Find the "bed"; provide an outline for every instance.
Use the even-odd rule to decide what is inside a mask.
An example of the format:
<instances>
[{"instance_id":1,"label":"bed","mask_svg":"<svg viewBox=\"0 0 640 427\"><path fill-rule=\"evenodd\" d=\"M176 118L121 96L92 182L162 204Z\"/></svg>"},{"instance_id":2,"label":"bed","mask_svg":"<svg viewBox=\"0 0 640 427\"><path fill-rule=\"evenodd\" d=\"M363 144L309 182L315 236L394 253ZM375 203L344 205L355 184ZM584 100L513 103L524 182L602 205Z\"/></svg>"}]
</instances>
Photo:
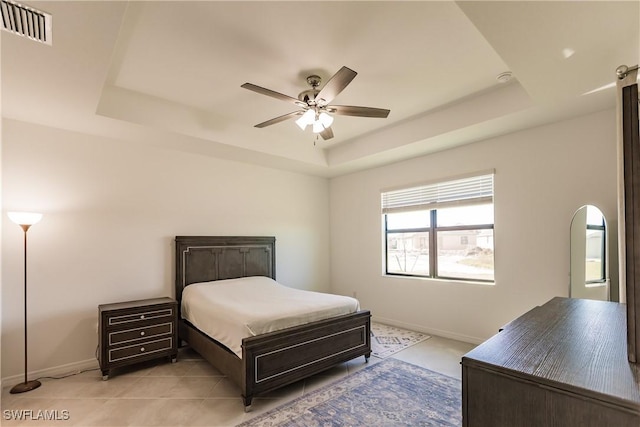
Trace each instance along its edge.
<instances>
[{"instance_id":1,"label":"bed","mask_svg":"<svg viewBox=\"0 0 640 427\"><path fill-rule=\"evenodd\" d=\"M371 353L370 338L370 311L358 309L357 311L257 335L243 338L239 355L228 347L201 331L179 313L178 343L186 343L239 387L246 410L250 408L253 397L276 389L325 370L340 363L362 356L367 362ZM236 282L228 279L261 276L275 280L275 237L215 236L177 236L175 240L176 252L176 267L175 294L180 311L185 288L190 285L216 281Z\"/></svg>"}]
</instances>

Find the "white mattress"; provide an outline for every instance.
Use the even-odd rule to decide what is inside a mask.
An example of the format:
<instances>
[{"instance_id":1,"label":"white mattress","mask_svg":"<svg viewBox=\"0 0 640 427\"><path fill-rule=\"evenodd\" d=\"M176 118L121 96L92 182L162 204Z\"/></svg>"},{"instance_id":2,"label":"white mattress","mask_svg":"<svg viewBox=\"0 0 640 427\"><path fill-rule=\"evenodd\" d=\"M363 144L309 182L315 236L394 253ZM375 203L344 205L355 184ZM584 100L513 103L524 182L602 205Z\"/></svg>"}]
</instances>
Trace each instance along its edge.
<instances>
[{"instance_id":1,"label":"white mattress","mask_svg":"<svg viewBox=\"0 0 640 427\"><path fill-rule=\"evenodd\" d=\"M182 317L206 334L226 346L238 356L242 357L241 339L332 317L356 312L359 308L358 300L350 297L295 289L284 286L268 277L257 276L192 284L183 289L181 308Z\"/></svg>"}]
</instances>

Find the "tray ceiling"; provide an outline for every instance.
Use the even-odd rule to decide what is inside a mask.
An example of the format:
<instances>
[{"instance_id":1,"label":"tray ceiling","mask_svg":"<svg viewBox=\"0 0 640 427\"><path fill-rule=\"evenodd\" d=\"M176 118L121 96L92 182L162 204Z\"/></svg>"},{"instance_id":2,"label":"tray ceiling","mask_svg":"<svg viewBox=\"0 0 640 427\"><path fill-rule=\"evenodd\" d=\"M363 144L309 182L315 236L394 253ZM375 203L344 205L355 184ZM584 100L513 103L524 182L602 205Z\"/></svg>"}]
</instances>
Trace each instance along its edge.
<instances>
[{"instance_id":1,"label":"tray ceiling","mask_svg":"<svg viewBox=\"0 0 640 427\"><path fill-rule=\"evenodd\" d=\"M384 2L270 2L177 1L117 2L26 2L53 15L53 45L48 47L8 33L2 33L2 114L6 117L140 143L325 176L333 176L473 142L512 131L614 107L615 89L605 87L615 80L615 67L639 63L639 2ZM372 106L392 110L387 119L336 116L332 127L335 137L327 142L287 121L261 129L253 125L296 109L289 104L240 88L247 81L294 97L308 87L304 78L314 73L326 80L344 65L359 73L353 81L335 100L336 104ZM496 76L510 70L514 79L500 84Z\"/></svg>"}]
</instances>

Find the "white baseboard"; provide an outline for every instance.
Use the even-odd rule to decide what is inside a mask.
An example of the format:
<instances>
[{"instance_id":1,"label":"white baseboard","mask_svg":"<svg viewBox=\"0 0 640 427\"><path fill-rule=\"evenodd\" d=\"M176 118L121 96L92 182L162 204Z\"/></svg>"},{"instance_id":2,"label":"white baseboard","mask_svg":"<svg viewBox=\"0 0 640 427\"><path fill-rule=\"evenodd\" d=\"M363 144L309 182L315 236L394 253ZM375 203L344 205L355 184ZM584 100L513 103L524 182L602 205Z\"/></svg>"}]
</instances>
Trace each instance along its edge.
<instances>
[{"instance_id":1,"label":"white baseboard","mask_svg":"<svg viewBox=\"0 0 640 427\"><path fill-rule=\"evenodd\" d=\"M46 377L58 377L78 373L81 371L92 369L98 369L99 367L98 361L94 358L85 360L35 371L29 372L27 376L29 380L31 380ZM19 374L2 378L0 383L1 387L8 385L14 385L24 381L24 373Z\"/></svg>"},{"instance_id":2,"label":"white baseboard","mask_svg":"<svg viewBox=\"0 0 640 427\"><path fill-rule=\"evenodd\" d=\"M414 324L376 316L372 316L372 321L402 328L431 335L447 338L472 344L480 344L487 340L486 339L458 334L453 332L430 328Z\"/></svg>"}]
</instances>

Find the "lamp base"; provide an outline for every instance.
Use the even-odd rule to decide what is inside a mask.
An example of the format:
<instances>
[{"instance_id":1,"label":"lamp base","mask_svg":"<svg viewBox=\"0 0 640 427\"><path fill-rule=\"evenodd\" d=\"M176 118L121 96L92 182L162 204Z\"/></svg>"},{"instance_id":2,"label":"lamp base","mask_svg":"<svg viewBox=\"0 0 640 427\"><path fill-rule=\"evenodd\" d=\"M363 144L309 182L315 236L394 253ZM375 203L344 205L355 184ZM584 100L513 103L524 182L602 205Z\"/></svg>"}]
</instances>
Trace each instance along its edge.
<instances>
[{"instance_id":1,"label":"lamp base","mask_svg":"<svg viewBox=\"0 0 640 427\"><path fill-rule=\"evenodd\" d=\"M40 387L41 383L37 380L32 380L30 381L25 382L15 385L10 391L10 393L13 394L21 393L25 392L30 391L39 387Z\"/></svg>"}]
</instances>

